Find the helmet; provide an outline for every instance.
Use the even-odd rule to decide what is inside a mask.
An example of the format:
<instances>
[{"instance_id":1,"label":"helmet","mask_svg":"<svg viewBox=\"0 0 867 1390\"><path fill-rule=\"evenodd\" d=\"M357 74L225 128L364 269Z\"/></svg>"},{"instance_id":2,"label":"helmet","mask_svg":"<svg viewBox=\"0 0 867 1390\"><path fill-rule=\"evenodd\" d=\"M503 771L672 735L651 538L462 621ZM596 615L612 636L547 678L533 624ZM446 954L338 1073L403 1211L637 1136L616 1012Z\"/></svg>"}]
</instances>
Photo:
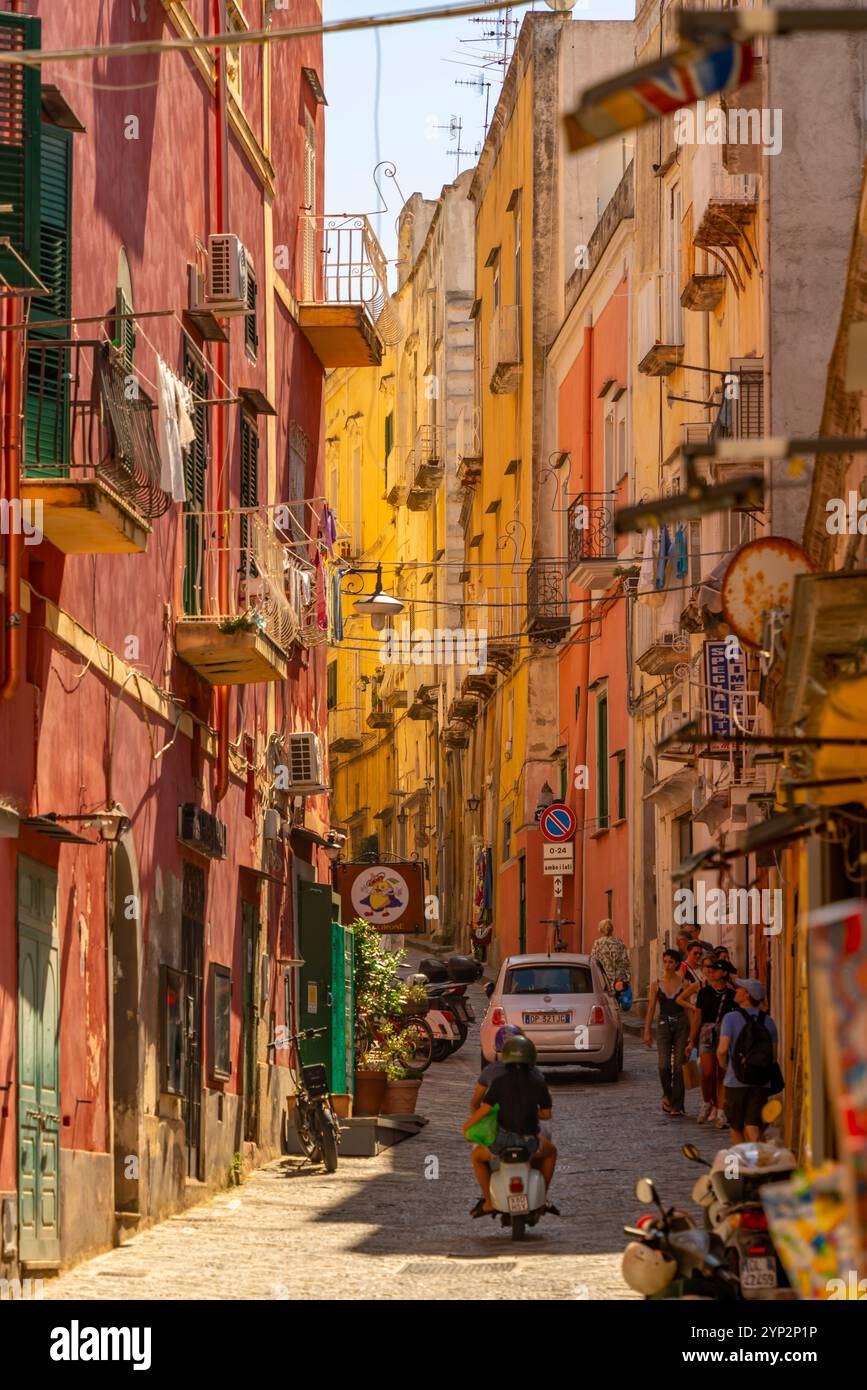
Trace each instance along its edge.
<instances>
[{"instance_id":1,"label":"helmet","mask_svg":"<svg viewBox=\"0 0 867 1390\"><path fill-rule=\"evenodd\" d=\"M505 1024L499 1028L495 1036L495 1051L499 1054L502 1050L505 1042L508 1037L518 1037L523 1036L523 1031L519 1026L512 1024Z\"/></svg>"},{"instance_id":2,"label":"helmet","mask_svg":"<svg viewBox=\"0 0 867 1390\"><path fill-rule=\"evenodd\" d=\"M728 1204L738 1203L755 1198L761 1185L788 1178L797 1166L797 1160L791 1150L766 1142L749 1141L718 1151L712 1165L710 1177L714 1191L719 1201Z\"/></svg>"},{"instance_id":3,"label":"helmet","mask_svg":"<svg viewBox=\"0 0 867 1390\"><path fill-rule=\"evenodd\" d=\"M411 985L418 985L427 986L430 982L426 974L420 973L410 974L407 982Z\"/></svg>"},{"instance_id":4,"label":"helmet","mask_svg":"<svg viewBox=\"0 0 867 1390\"><path fill-rule=\"evenodd\" d=\"M673 1280L677 1272L677 1262L659 1249L655 1249L652 1245L638 1241L632 1241L627 1245L622 1258L621 1270L624 1280L631 1289L648 1296L662 1292Z\"/></svg>"},{"instance_id":5,"label":"helmet","mask_svg":"<svg viewBox=\"0 0 867 1390\"><path fill-rule=\"evenodd\" d=\"M535 1064L537 1055L535 1046L531 1040L522 1035L506 1038L501 1054L501 1061L507 1065L516 1065L520 1064L531 1066Z\"/></svg>"}]
</instances>

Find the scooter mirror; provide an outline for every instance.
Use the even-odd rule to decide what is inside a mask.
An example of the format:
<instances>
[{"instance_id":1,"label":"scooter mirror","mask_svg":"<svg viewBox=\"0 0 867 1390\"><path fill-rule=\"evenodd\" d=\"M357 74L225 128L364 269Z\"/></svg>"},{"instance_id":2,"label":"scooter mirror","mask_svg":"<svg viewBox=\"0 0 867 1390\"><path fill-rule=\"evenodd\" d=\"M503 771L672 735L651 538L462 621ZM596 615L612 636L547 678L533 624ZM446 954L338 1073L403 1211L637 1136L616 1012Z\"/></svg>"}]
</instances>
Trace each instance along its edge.
<instances>
[{"instance_id":1,"label":"scooter mirror","mask_svg":"<svg viewBox=\"0 0 867 1390\"><path fill-rule=\"evenodd\" d=\"M762 1110L762 1120L764 1124L771 1124L775 1123L782 1113L782 1104L778 1098L771 1098L764 1106Z\"/></svg>"},{"instance_id":2,"label":"scooter mirror","mask_svg":"<svg viewBox=\"0 0 867 1390\"><path fill-rule=\"evenodd\" d=\"M494 981L490 981L485 985L485 989L484 991L487 997L490 998L494 991Z\"/></svg>"},{"instance_id":3,"label":"scooter mirror","mask_svg":"<svg viewBox=\"0 0 867 1390\"><path fill-rule=\"evenodd\" d=\"M639 1178L636 1184L635 1193L637 1200L644 1204L659 1203L659 1199L653 1181L647 1178Z\"/></svg>"},{"instance_id":4,"label":"scooter mirror","mask_svg":"<svg viewBox=\"0 0 867 1390\"><path fill-rule=\"evenodd\" d=\"M681 1152L683 1156L691 1161L701 1162L702 1160L700 1152L694 1144L684 1144L681 1148Z\"/></svg>"}]
</instances>

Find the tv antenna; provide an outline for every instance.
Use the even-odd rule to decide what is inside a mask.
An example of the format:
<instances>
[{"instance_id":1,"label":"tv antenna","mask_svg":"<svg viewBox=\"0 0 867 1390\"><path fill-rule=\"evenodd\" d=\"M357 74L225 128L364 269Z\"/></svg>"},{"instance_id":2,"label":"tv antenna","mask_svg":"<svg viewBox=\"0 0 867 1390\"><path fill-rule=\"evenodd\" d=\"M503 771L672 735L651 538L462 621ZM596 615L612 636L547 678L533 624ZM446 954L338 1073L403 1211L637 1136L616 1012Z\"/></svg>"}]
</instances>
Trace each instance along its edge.
<instances>
[{"instance_id":1,"label":"tv antenna","mask_svg":"<svg viewBox=\"0 0 867 1390\"><path fill-rule=\"evenodd\" d=\"M461 158L470 154L468 150L462 148L461 141L463 126L461 117L453 115L447 125L440 125L432 128L440 130L449 130L449 144L456 139L457 143L456 149L448 149L447 156L456 158L456 178L460 173L460 166Z\"/></svg>"},{"instance_id":2,"label":"tv antenna","mask_svg":"<svg viewBox=\"0 0 867 1390\"><path fill-rule=\"evenodd\" d=\"M475 79L455 79L455 85L472 89L480 95L484 94L485 102L484 132L486 136L489 125L489 109L491 82L486 79L481 71ZM477 150L477 154L481 151Z\"/></svg>"},{"instance_id":3,"label":"tv antenna","mask_svg":"<svg viewBox=\"0 0 867 1390\"><path fill-rule=\"evenodd\" d=\"M500 81L504 80L518 34L519 22L517 18L513 19L511 7L505 7L502 13L497 14L492 18L488 16L480 16L469 19L471 24L484 26L479 38L458 40L463 44L477 45L483 43L489 46L487 51L481 54L474 54L483 68L499 67L500 71Z\"/></svg>"}]
</instances>

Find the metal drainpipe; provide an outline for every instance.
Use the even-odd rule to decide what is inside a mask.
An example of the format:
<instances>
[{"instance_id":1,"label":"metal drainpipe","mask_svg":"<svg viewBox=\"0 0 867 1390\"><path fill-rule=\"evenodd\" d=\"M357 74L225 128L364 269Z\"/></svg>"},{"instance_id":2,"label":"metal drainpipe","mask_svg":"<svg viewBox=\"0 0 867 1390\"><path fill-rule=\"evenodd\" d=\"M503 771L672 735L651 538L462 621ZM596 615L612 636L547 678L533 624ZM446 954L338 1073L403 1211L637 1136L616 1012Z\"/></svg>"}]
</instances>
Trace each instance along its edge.
<instances>
[{"instance_id":1,"label":"metal drainpipe","mask_svg":"<svg viewBox=\"0 0 867 1390\"><path fill-rule=\"evenodd\" d=\"M4 336L4 368L2 398L3 424L2 456L3 494L10 503L10 514L20 497L21 429L21 388L22 384L21 341L17 330L11 328ZM0 687L0 700L10 699L18 689L21 677L21 655L22 639L21 616L19 610L22 536L12 525L7 538L6 592L3 606L5 666L3 683ZM17 310L14 299L6 298L3 303L3 324L15 324Z\"/></svg>"},{"instance_id":2,"label":"metal drainpipe","mask_svg":"<svg viewBox=\"0 0 867 1390\"><path fill-rule=\"evenodd\" d=\"M593 371L593 314L588 312L585 321L583 346L584 368L582 383L583 442L582 447L582 489L592 493L593 401L592 387ZM579 789L576 810L581 839L581 854L576 856L574 903L577 914L575 928L577 939L576 950L584 950L584 934L587 834L586 829L587 789ZM581 697L578 713L578 761L580 766L587 766L588 694L590 662L590 643L581 641L578 645L579 657L579 686Z\"/></svg>"},{"instance_id":3,"label":"metal drainpipe","mask_svg":"<svg viewBox=\"0 0 867 1390\"><path fill-rule=\"evenodd\" d=\"M216 105L216 224L218 233L225 233L228 224L227 133L227 75L226 71L227 49L222 45L216 51L215 101ZM218 586L220 611L227 615L229 610L229 583L225 528L229 505L229 469L225 454L225 406L219 402L215 408L215 428L218 477L218 533L220 540L218 555ZM216 721L218 738L217 763L217 778L214 793L215 804L221 802L227 793L229 780L229 689L221 685L215 692ZM217 372L214 395L221 402L226 371L225 345L219 341L216 346ZM226 32L225 0L213 0L212 10L215 33Z\"/></svg>"}]
</instances>

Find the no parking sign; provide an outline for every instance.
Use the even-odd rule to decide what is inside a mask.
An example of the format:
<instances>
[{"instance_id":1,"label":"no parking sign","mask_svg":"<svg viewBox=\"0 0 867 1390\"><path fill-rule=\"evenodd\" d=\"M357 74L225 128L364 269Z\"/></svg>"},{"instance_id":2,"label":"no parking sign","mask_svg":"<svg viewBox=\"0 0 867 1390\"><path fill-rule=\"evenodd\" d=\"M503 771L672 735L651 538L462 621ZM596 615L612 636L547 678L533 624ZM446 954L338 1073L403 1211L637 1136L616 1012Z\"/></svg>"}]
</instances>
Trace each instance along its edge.
<instances>
[{"instance_id":1,"label":"no parking sign","mask_svg":"<svg viewBox=\"0 0 867 1390\"><path fill-rule=\"evenodd\" d=\"M545 838L551 842L562 842L571 839L574 835L577 823L575 814L569 806L561 802L555 802L545 809L540 818L540 827Z\"/></svg>"}]
</instances>

